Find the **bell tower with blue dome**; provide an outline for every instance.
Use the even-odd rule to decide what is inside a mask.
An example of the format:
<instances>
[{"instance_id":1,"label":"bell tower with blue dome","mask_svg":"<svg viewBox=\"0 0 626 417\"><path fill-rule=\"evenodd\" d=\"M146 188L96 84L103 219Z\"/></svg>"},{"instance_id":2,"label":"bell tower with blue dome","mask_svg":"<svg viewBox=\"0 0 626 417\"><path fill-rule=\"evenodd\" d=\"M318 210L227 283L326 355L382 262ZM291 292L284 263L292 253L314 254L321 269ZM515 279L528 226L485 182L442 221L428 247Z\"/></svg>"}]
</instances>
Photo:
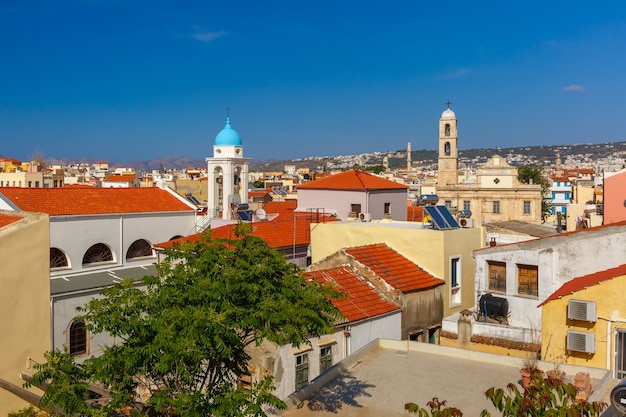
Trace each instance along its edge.
<instances>
[{"instance_id":1,"label":"bell tower with blue dome","mask_svg":"<svg viewBox=\"0 0 626 417\"><path fill-rule=\"evenodd\" d=\"M227 117L226 125L216 136L213 147L213 157L206 157L208 172L208 200L207 204L208 214L212 218L220 218L228 220L236 219L236 213L241 204L248 205L248 178L250 158L243 158L243 144L240 136L231 126L229 117Z\"/></svg>"}]
</instances>

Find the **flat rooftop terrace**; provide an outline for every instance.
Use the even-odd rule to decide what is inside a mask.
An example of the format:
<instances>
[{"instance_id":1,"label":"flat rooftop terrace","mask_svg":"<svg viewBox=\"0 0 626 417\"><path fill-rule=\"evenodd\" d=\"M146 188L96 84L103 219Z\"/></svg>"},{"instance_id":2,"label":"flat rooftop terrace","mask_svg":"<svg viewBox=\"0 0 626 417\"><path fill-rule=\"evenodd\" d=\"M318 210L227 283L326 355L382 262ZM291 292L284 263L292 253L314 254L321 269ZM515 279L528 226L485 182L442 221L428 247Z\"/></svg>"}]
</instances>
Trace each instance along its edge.
<instances>
[{"instance_id":1,"label":"flat rooftop terrace","mask_svg":"<svg viewBox=\"0 0 626 417\"><path fill-rule=\"evenodd\" d=\"M465 416L478 416L484 408L495 416L500 415L484 394L490 387L504 387L511 382L518 383L521 389L520 372L522 361L518 358L408 341L377 340L335 366L288 399L288 409L281 414L286 417L367 416L377 417L411 415L403 409L406 403L414 402L423 407L434 397L447 401L447 405L459 408ZM597 400L609 403L609 393L616 382L607 370L563 365L567 382L572 382L576 372L589 372L594 391L590 400ZM540 368L548 370L551 364L540 364Z\"/></svg>"}]
</instances>

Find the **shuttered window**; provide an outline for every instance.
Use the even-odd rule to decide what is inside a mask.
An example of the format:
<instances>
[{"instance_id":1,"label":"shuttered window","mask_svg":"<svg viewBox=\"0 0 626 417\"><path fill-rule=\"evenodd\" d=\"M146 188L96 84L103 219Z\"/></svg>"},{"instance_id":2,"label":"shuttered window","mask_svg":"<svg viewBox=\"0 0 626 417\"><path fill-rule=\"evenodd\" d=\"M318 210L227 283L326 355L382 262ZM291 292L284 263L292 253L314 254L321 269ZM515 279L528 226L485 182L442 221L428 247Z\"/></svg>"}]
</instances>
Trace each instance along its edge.
<instances>
[{"instance_id":1,"label":"shuttered window","mask_svg":"<svg viewBox=\"0 0 626 417\"><path fill-rule=\"evenodd\" d=\"M531 265L526 265L518 264L518 294L523 295L538 296L538 267Z\"/></svg>"},{"instance_id":2,"label":"shuttered window","mask_svg":"<svg viewBox=\"0 0 626 417\"><path fill-rule=\"evenodd\" d=\"M494 291L502 292L506 292L506 262L488 261L489 285L489 290Z\"/></svg>"}]
</instances>

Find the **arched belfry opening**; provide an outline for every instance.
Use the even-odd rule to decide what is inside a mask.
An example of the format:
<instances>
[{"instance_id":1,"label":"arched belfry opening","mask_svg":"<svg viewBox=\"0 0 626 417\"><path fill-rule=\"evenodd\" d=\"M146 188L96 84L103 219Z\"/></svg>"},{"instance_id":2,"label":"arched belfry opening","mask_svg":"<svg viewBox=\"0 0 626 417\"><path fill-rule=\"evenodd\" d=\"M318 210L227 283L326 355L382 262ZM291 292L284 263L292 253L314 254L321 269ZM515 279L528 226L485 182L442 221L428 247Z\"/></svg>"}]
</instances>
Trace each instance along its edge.
<instances>
[{"instance_id":1,"label":"arched belfry opening","mask_svg":"<svg viewBox=\"0 0 626 417\"><path fill-rule=\"evenodd\" d=\"M206 158L208 167L208 200L207 205L209 215L213 218L217 217L229 220L236 218L235 214L238 204L248 204L248 178L250 158L243 158L243 145L240 136L231 126L229 117L227 117L226 126L217 134L213 147L214 151L213 156Z\"/></svg>"},{"instance_id":2,"label":"arched belfry opening","mask_svg":"<svg viewBox=\"0 0 626 417\"><path fill-rule=\"evenodd\" d=\"M444 146L444 153L446 156L450 156L451 152L451 147L450 142L446 142Z\"/></svg>"},{"instance_id":3,"label":"arched belfry opening","mask_svg":"<svg viewBox=\"0 0 626 417\"><path fill-rule=\"evenodd\" d=\"M448 137L450 136L451 128L450 124L446 124L445 127L445 136Z\"/></svg>"}]
</instances>

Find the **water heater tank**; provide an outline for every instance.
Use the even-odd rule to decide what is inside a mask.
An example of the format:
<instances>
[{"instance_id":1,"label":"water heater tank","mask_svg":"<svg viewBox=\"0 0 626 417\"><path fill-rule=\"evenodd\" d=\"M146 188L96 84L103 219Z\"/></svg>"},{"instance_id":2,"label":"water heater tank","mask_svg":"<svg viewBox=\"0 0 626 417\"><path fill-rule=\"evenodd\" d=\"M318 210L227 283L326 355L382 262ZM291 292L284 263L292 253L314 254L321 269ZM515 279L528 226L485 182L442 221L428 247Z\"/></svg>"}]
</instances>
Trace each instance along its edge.
<instances>
[{"instance_id":1,"label":"water heater tank","mask_svg":"<svg viewBox=\"0 0 626 417\"><path fill-rule=\"evenodd\" d=\"M439 199L438 195L434 194L423 194L418 197L418 201L417 201L419 205L436 205Z\"/></svg>"},{"instance_id":2,"label":"water heater tank","mask_svg":"<svg viewBox=\"0 0 626 417\"><path fill-rule=\"evenodd\" d=\"M492 317L506 317L508 314L508 300L504 298L494 296L490 293L486 293L480 297L479 302L479 306L480 310L485 316Z\"/></svg>"}]
</instances>

